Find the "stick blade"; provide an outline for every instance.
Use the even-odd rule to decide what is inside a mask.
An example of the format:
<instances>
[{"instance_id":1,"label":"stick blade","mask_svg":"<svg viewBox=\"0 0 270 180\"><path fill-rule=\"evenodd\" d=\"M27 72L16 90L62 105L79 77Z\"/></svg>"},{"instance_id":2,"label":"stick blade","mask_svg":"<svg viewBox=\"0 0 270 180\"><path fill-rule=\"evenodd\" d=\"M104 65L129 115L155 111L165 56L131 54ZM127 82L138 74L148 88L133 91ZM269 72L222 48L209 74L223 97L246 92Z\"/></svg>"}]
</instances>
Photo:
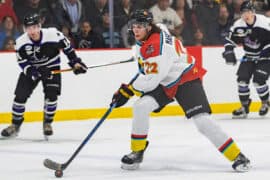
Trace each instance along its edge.
<instances>
[{"instance_id":1,"label":"stick blade","mask_svg":"<svg viewBox=\"0 0 270 180\"><path fill-rule=\"evenodd\" d=\"M64 170L62 168L62 164L56 162L49 159L45 159L43 163L45 167L46 167L53 170Z\"/></svg>"}]
</instances>

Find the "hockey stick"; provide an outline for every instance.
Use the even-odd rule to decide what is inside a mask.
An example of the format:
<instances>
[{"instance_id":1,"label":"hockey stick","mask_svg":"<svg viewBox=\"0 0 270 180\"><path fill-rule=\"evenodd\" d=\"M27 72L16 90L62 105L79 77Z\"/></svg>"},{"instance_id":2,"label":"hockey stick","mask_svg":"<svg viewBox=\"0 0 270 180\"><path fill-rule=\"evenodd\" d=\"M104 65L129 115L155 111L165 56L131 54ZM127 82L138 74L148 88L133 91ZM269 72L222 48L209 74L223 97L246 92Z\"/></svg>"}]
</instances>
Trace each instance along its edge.
<instances>
[{"instance_id":1,"label":"hockey stick","mask_svg":"<svg viewBox=\"0 0 270 180\"><path fill-rule=\"evenodd\" d=\"M44 166L50 169L55 170L55 174L58 178L58 176L57 174L63 174L63 172L62 171L66 169L73 160L93 135L99 127L104 121L111 112L115 106L117 104L113 104L106 112L91 131L90 132L80 145L68 160L68 161L62 164L49 159L45 159L44 162ZM59 175L61 176L63 175Z\"/></svg>"},{"instance_id":2,"label":"hockey stick","mask_svg":"<svg viewBox=\"0 0 270 180\"><path fill-rule=\"evenodd\" d=\"M97 65L89 66L86 68L88 69L100 67L108 66L124 63L133 62L134 60L134 59L132 56L131 58L126 60L113 62L110 63ZM57 70L52 71L52 74L60 74L58 73L73 71L73 68L69 68L65 69Z\"/></svg>"},{"instance_id":3,"label":"hockey stick","mask_svg":"<svg viewBox=\"0 0 270 180\"><path fill-rule=\"evenodd\" d=\"M115 108L116 104L117 103L113 103L110 107L105 113L102 117L97 123L95 126L90 132L80 145L72 155L65 163L61 164L49 159L45 159L43 163L45 167L49 168L50 169L55 170L55 176L58 177L62 177L63 173L63 170L65 170L77 155L81 150L84 146L90 139L96 131L105 120L107 117L112 111ZM139 72L130 82L129 84L131 84L136 80L139 75Z\"/></svg>"}]
</instances>

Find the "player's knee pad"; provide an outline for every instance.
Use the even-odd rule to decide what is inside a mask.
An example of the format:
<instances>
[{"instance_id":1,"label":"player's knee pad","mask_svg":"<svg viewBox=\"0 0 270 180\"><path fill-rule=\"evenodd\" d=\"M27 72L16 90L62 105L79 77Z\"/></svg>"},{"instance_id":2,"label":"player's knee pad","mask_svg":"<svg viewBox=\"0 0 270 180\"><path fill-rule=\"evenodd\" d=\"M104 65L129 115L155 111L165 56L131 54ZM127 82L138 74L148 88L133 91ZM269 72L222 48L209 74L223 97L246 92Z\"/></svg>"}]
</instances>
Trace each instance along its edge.
<instances>
[{"instance_id":1,"label":"player's knee pad","mask_svg":"<svg viewBox=\"0 0 270 180\"><path fill-rule=\"evenodd\" d=\"M253 77L253 83L258 85L262 85L265 84L269 76L269 73L267 71L259 69L258 69L254 72Z\"/></svg>"}]
</instances>

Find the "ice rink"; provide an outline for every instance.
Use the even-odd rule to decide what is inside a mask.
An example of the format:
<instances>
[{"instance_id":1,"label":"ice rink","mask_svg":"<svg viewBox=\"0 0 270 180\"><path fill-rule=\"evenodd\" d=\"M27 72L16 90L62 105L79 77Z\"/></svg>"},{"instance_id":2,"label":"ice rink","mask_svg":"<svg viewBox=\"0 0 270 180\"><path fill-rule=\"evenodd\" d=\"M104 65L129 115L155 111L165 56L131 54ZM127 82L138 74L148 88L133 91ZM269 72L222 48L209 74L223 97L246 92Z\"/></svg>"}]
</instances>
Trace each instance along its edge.
<instances>
[{"instance_id":1,"label":"ice rink","mask_svg":"<svg viewBox=\"0 0 270 180\"><path fill-rule=\"evenodd\" d=\"M213 117L222 128L234 138L244 153L251 161L253 167L250 172L244 173L237 173L232 170L230 162L222 156L210 142L197 131L192 121L181 117L167 117L151 118L149 138L150 144L145 154L144 161L141 165L140 169L136 171L125 171L120 168L120 160L123 155L130 152L129 148L131 123L131 119L117 119L105 121L102 125L70 165L64 172L62 179L71 180L101 180L105 179L112 180L188 180L266 180L270 178L270 119L267 117L258 119L257 114L251 114L247 120L236 119L232 120L229 115L214 115ZM55 122L53 125L55 134L49 141L45 141L42 134L42 126L41 122L35 123L26 123L21 127L21 131L18 137L9 140L3 139L0 140L0 180L44 180L57 179L54 175L54 171L48 169L43 166L43 159L48 158L61 163L65 162L71 155L94 126L97 120ZM6 124L0 124L0 130L7 126Z\"/></svg>"}]
</instances>

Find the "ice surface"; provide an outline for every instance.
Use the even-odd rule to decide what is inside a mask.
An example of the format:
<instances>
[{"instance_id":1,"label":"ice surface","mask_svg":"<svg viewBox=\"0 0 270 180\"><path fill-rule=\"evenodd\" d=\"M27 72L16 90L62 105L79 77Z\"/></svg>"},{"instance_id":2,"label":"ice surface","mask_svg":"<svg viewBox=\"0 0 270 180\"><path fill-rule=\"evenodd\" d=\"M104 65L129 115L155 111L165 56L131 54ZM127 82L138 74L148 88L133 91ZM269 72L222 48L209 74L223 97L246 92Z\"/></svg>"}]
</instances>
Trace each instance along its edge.
<instances>
[{"instance_id":1,"label":"ice surface","mask_svg":"<svg viewBox=\"0 0 270 180\"><path fill-rule=\"evenodd\" d=\"M140 169L136 171L125 171L120 168L120 160L123 155L130 152L129 148L131 120L127 119L118 119L105 121L71 164L64 172L63 179L70 180L138 180L194 180L198 179L203 180L266 180L270 178L270 120L268 117L264 118L258 118L256 114L251 114L250 118L245 120L236 119L232 120L229 115L214 115L213 117L224 130L233 137L243 151L251 161L253 167L251 171L246 173L237 173L232 170L230 162L222 156L210 142L197 131L192 121L181 117L167 117L151 118L149 138L150 144L145 154L144 161L141 165ZM43 160L49 158L57 162L63 163L68 159L94 126L97 120L79 121L73 121L64 122L55 122L53 125L55 134L48 142L44 141L41 123L26 123L21 127L21 131L18 137L8 140L0 139L0 180L46 180L55 179L54 171L48 169L43 166ZM0 124L1 131L7 124Z\"/></svg>"}]
</instances>

